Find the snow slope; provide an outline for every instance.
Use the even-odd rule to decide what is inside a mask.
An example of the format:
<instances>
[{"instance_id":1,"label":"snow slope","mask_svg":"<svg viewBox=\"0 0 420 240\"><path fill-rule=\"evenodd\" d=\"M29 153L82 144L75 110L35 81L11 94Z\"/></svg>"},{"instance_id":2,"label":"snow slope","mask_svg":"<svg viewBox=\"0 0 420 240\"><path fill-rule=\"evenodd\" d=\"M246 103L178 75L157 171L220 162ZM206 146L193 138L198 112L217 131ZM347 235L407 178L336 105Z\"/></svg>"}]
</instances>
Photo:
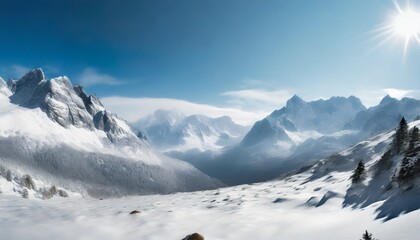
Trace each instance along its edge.
<instances>
[{"instance_id":1,"label":"snow slope","mask_svg":"<svg viewBox=\"0 0 420 240\"><path fill-rule=\"evenodd\" d=\"M44 239L48 238L71 239L141 239L148 240L171 239L181 239L192 232L198 232L208 239L220 240L285 239L304 240L308 239L321 240L333 239L350 240L359 239L366 229L373 233L374 237L383 240L412 240L417 238L419 231L417 224L420 219L420 211L414 211L389 221L378 220L376 210L383 202L377 202L361 209L342 206L347 189L350 185L350 172L332 172L320 178L308 182L312 175L309 171L286 179L263 183L232 187L209 191L119 198L100 201L96 199L71 197L66 199L54 197L50 200L43 201L19 198L15 196L0 194L0 223L0 230L4 239ZM137 214L129 215L133 210L141 211Z\"/></svg>"},{"instance_id":2,"label":"snow slope","mask_svg":"<svg viewBox=\"0 0 420 240\"><path fill-rule=\"evenodd\" d=\"M115 195L134 194L167 193L177 191L187 191L214 188L222 185L218 181L208 177L187 163L167 157L154 151L145 139L139 137L138 132L117 116L108 112L94 96L85 94L81 87L73 87L68 77L60 77L48 80L41 69L34 69L19 80L8 83L13 92L1 90L0 99L0 164L9 169L26 172L34 178L53 183L64 188L98 197Z\"/></svg>"}]
</instances>

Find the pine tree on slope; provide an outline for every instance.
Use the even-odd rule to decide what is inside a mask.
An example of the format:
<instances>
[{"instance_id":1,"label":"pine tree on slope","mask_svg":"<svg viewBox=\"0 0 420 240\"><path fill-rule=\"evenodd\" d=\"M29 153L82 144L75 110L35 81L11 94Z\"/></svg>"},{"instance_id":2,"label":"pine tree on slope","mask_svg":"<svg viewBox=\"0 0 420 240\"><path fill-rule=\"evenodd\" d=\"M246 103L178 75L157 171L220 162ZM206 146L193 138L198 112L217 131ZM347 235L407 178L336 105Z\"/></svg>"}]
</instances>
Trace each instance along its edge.
<instances>
[{"instance_id":1,"label":"pine tree on slope","mask_svg":"<svg viewBox=\"0 0 420 240\"><path fill-rule=\"evenodd\" d=\"M373 235L366 230L364 234L362 235L362 239L360 240L376 240L371 236Z\"/></svg>"},{"instance_id":2,"label":"pine tree on slope","mask_svg":"<svg viewBox=\"0 0 420 240\"><path fill-rule=\"evenodd\" d=\"M352 176L351 175L352 183L359 183L359 182L364 180L365 178L365 166L362 159L358 164L358 165L355 169Z\"/></svg>"},{"instance_id":3,"label":"pine tree on slope","mask_svg":"<svg viewBox=\"0 0 420 240\"><path fill-rule=\"evenodd\" d=\"M413 151L418 143L420 138L420 134L419 129L415 126L414 126L410 133L410 138L409 143L408 152Z\"/></svg>"},{"instance_id":4,"label":"pine tree on slope","mask_svg":"<svg viewBox=\"0 0 420 240\"><path fill-rule=\"evenodd\" d=\"M393 148L396 154L398 154L402 152L404 148L404 146L408 137L408 126L407 122L403 116L399 124L399 126L396 131L393 142Z\"/></svg>"},{"instance_id":5,"label":"pine tree on slope","mask_svg":"<svg viewBox=\"0 0 420 240\"><path fill-rule=\"evenodd\" d=\"M414 177L415 177L416 173L415 169L417 161L418 161L418 152L417 145L419 142L419 130L417 127L413 127L412 131L410 131L410 135L409 144L408 150L406 152L405 157L401 160L400 167L397 177L398 180L400 184L403 184Z\"/></svg>"}]
</instances>

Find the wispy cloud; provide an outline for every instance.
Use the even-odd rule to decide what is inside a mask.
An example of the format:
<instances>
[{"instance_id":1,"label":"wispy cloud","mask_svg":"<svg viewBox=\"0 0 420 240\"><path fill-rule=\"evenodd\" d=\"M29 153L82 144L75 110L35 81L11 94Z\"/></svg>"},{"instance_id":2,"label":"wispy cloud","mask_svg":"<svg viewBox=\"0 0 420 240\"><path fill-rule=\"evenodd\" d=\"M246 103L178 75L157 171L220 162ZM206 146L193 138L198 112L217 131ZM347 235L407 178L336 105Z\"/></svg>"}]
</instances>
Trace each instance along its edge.
<instances>
[{"instance_id":1,"label":"wispy cloud","mask_svg":"<svg viewBox=\"0 0 420 240\"><path fill-rule=\"evenodd\" d=\"M277 109L284 105L287 101L293 94L290 90L274 90L270 91L262 89L243 89L245 90L228 91L221 94L228 98L228 103L243 109L247 109L251 110L256 109L262 109L266 111L268 110L273 111L271 110Z\"/></svg>"},{"instance_id":2,"label":"wispy cloud","mask_svg":"<svg viewBox=\"0 0 420 240\"><path fill-rule=\"evenodd\" d=\"M200 114L206 115L212 117L230 116L232 120L239 124L246 125L250 125L266 116L269 113L264 111L254 112L246 111L236 108L219 107L217 106L205 104L200 104L178 99L160 98L133 98L115 96L111 97L105 97L100 99L108 109L126 119L130 122L135 122L142 118L154 113L155 111L160 109L184 113L185 115Z\"/></svg>"},{"instance_id":3,"label":"wispy cloud","mask_svg":"<svg viewBox=\"0 0 420 240\"><path fill-rule=\"evenodd\" d=\"M382 89L375 89L356 91L355 95L359 97L364 104L368 107L374 106L378 104L386 95L388 95L394 98L400 99L406 97L416 98L420 98L420 90L411 90L403 89L389 88L386 88Z\"/></svg>"},{"instance_id":4,"label":"wispy cloud","mask_svg":"<svg viewBox=\"0 0 420 240\"><path fill-rule=\"evenodd\" d=\"M79 84L86 86L99 85L115 85L122 84L123 82L115 77L112 76L108 74L98 72L96 69L88 67L89 68L85 68L81 75L79 76L78 81L79 79Z\"/></svg>"},{"instance_id":5,"label":"wispy cloud","mask_svg":"<svg viewBox=\"0 0 420 240\"><path fill-rule=\"evenodd\" d=\"M7 78L18 79L25 75L25 74L31 70L31 68L22 65L16 64L5 67L3 67L0 69L2 77Z\"/></svg>"}]
</instances>

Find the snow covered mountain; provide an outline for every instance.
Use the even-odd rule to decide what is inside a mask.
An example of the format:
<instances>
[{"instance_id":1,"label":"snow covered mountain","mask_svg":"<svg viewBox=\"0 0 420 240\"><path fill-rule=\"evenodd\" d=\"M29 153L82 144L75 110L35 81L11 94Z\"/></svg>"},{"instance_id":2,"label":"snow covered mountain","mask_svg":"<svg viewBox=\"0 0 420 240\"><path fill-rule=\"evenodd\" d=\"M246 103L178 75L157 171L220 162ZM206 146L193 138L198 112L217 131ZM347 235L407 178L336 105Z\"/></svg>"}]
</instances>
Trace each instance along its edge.
<instances>
[{"instance_id":1,"label":"snow covered mountain","mask_svg":"<svg viewBox=\"0 0 420 240\"><path fill-rule=\"evenodd\" d=\"M74 87L67 77L59 77L48 80L41 69L34 69L19 80L10 80L7 84L8 88L3 80L0 81L0 148L0 162L5 168L28 173L34 178L53 183L71 190L89 194L93 196L100 196L132 194L163 193L213 188L221 186L220 182L205 175L187 163L167 157L154 151L146 140L137 131L115 115L107 111L95 96L86 94L81 86Z\"/></svg>"},{"instance_id":2,"label":"snow covered mountain","mask_svg":"<svg viewBox=\"0 0 420 240\"><path fill-rule=\"evenodd\" d=\"M256 123L243 139L241 144L246 147L263 146L277 146L277 149L288 150L291 146L299 144L310 138L317 138L326 135L336 134L342 130L346 123L353 119L358 112L365 110L365 108L359 99L353 96L348 98L340 97L333 97L327 100L319 100L310 102L306 102L296 95L287 101L286 106L274 112L262 120Z\"/></svg>"},{"instance_id":3,"label":"snow covered mountain","mask_svg":"<svg viewBox=\"0 0 420 240\"><path fill-rule=\"evenodd\" d=\"M356 97L334 97L330 99L306 102L297 96L293 96L287 103L285 107L274 112L254 125L239 145L228 149L211 161L199 161L191 162L199 169L209 175L216 177L229 184L249 183L268 180L303 165L310 164L331 154L338 152L378 133L390 130L395 127L403 115L410 121L414 120L420 111L420 100L405 98L398 100L386 96L378 106L366 109Z\"/></svg>"},{"instance_id":4,"label":"snow covered mountain","mask_svg":"<svg viewBox=\"0 0 420 240\"><path fill-rule=\"evenodd\" d=\"M202 115L193 115L187 116L181 113L163 110L158 110L152 115L145 117L133 125L142 130L147 136L147 138L153 146L161 151L169 154L175 152L181 153L190 152L195 152L218 151L227 146L230 146L239 142L245 134L248 128L233 122L230 117L226 116L216 118L212 118Z\"/></svg>"},{"instance_id":5,"label":"snow covered mountain","mask_svg":"<svg viewBox=\"0 0 420 240\"><path fill-rule=\"evenodd\" d=\"M420 112L420 100L409 98L403 98L400 100L393 98L389 96L385 96L382 100L379 105L370 108L364 111L359 112L356 116L351 122L347 123L345 127L346 129L357 130L364 133L368 137L393 128L400 120L403 115L407 120L411 121L415 120L418 116Z\"/></svg>"}]
</instances>

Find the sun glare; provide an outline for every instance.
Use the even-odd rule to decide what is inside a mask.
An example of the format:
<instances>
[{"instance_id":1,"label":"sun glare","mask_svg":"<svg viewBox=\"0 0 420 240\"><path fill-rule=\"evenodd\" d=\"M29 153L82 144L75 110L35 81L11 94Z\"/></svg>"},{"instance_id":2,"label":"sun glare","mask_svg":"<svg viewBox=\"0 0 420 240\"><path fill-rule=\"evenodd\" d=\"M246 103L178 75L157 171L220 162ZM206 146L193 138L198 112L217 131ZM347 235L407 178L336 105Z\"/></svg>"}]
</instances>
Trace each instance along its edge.
<instances>
[{"instance_id":1,"label":"sun glare","mask_svg":"<svg viewBox=\"0 0 420 240\"><path fill-rule=\"evenodd\" d=\"M393 28L394 32L407 40L408 39L414 39L418 41L419 41L420 29L420 14L411 9L409 9L405 11L401 10L395 18L393 24Z\"/></svg>"},{"instance_id":2,"label":"sun glare","mask_svg":"<svg viewBox=\"0 0 420 240\"><path fill-rule=\"evenodd\" d=\"M404 48L404 56L406 56L409 47L412 42L417 42L415 43L420 44L420 12L417 10L407 2L407 4L403 9L400 5L396 0L394 0L395 9L396 11L393 15L390 21L382 27L376 30L380 31L379 32L379 36L383 37L384 35L385 39L378 45L381 45L391 40L403 42Z\"/></svg>"}]
</instances>

